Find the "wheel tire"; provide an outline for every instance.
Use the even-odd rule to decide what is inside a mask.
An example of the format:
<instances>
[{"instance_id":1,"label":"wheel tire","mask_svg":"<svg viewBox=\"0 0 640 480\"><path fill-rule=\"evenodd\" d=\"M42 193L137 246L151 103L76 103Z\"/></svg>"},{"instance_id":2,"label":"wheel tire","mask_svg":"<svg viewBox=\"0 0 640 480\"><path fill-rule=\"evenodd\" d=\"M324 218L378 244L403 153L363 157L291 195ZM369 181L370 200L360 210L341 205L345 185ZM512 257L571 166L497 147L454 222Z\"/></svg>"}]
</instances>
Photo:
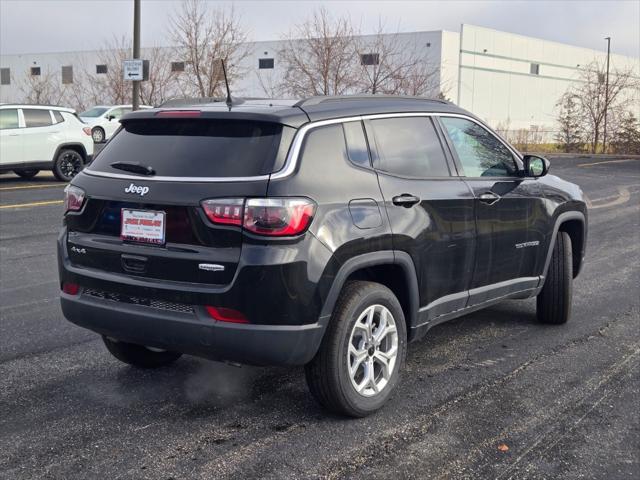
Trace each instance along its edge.
<instances>
[{"instance_id":1,"label":"wheel tire","mask_svg":"<svg viewBox=\"0 0 640 480\"><path fill-rule=\"evenodd\" d=\"M75 175L81 171L84 165L84 159L77 151L69 149L65 149L60 151L54 162L52 172L57 180L67 182L71 180Z\"/></svg>"},{"instance_id":2,"label":"wheel tire","mask_svg":"<svg viewBox=\"0 0 640 480\"><path fill-rule=\"evenodd\" d=\"M35 169L24 169L20 170L14 170L14 173L20 177L24 179L31 179L35 177L39 172L41 170Z\"/></svg>"},{"instance_id":3,"label":"wheel tire","mask_svg":"<svg viewBox=\"0 0 640 480\"><path fill-rule=\"evenodd\" d=\"M116 341L103 335L103 340L108 350L114 357L123 362L139 368L158 368L169 364L175 361L182 356L183 353L166 351L155 351L143 346L120 341Z\"/></svg>"},{"instance_id":4,"label":"wheel tire","mask_svg":"<svg viewBox=\"0 0 640 480\"><path fill-rule=\"evenodd\" d=\"M104 130L100 127L94 127L91 132L92 138L95 144L99 144L104 142L105 140L105 134Z\"/></svg>"},{"instance_id":5,"label":"wheel tire","mask_svg":"<svg viewBox=\"0 0 640 480\"><path fill-rule=\"evenodd\" d=\"M571 316L572 296L573 267L572 246L570 236L565 232L559 231L556 237L554 248L543 288L537 297L537 318L541 323L550 324L565 324Z\"/></svg>"},{"instance_id":6,"label":"wheel tire","mask_svg":"<svg viewBox=\"0 0 640 480\"><path fill-rule=\"evenodd\" d=\"M392 394L399 380L406 356L406 329L403 311L395 295L386 287L378 283L361 281L351 281L346 284L341 293L319 350L313 360L305 366L306 380L312 394L322 406L333 412L354 417L364 417L374 412L383 406ZM397 352L394 365L388 380L378 393L369 396L359 393L353 383L348 369L352 358L348 348L354 340L355 325L366 310L375 305L385 307L392 316L395 322L397 337ZM356 368L356 373L360 371L367 359ZM368 351L365 342L363 352ZM383 373L379 368L378 377Z\"/></svg>"}]
</instances>

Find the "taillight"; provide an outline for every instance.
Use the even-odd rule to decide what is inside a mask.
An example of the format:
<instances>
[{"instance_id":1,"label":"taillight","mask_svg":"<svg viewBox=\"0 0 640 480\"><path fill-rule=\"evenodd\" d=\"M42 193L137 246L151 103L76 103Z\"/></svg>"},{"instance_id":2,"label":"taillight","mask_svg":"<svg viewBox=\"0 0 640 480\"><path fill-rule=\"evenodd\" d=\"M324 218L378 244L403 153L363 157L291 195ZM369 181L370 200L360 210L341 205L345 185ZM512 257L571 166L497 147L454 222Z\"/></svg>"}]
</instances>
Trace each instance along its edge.
<instances>
[{"instance_id":1,"label":"taillight","mask_svg":"<svg viewBox=\"0 0 640 480\"><path fill-rule=\"evenodd\" d=\"M74 296L78 294L80 289L79 285L75 283L68 282L64 282L62 285L62 289L65 294L74 295Z\"/></svg>"},{"instance_id":2,"label":"taillight","mask_svg":"<svg viewBox=\"0 0 640 480\"><path fill-rule=\"evenodd\" d=\"M80 188L72 185L68 185L64 190L64 209L65 213L69 211L79 211L82 207L85 197L85 192Z\"/></svg>"},{"instance_id":3,"label":"taillight","mask_svg":"<svg viewBox=\"0 0 640 480\"><path fill-rule=\"evenodd\" d=\"M208 314L214 319L218 321L226 322L231 323L249 323L245 316L240 312L234 309L222 307L205 306Z\"/></svg>"},{"instance_id":4,"label":"taillight","mask_svg":"<svg viewBox=\"0 0 640 480\"><path fill-rule=\"evenodd\" d=\"M210 221L217 224L238 225L238 226L242 225L244 204L244 199L213 199L200 202L206 214Z\"/></svg>"},{"instance_id":5,"label":"taillight","mask_svg":"<svg viewBox=\"0 0 640 480\"><path fill-rule=\"evenodd\" d=\"M288 236L300 234L305 231L310 224L315 210L315 202L305 198L254 198L246 200L243 228L258 235L276 236Z\"/></svg>"},{"instance_id":6,"label":"taillight","mask_svg":"<svg viewBox=\"0 0 640 480\"><path fill-rule=\"evenodd\" d=\"M312 221L316 205L312 200L305 198L250 198L248 199L213 199L202 201L201 204L209 220L213 223L218 224L242 226L244 230L255 234L267 236L293 236L304 232Z\"/></svg>"},{"instance_id":7,"label":"taillight","mask_svg":"<svg viewBox=\"0 0 640 480\"><path fill-rule=\"evenodd\" d=\"M93 135L90 127L83 127L82 129L85 134L89 136Z\"/></svg>"}]
</instances>

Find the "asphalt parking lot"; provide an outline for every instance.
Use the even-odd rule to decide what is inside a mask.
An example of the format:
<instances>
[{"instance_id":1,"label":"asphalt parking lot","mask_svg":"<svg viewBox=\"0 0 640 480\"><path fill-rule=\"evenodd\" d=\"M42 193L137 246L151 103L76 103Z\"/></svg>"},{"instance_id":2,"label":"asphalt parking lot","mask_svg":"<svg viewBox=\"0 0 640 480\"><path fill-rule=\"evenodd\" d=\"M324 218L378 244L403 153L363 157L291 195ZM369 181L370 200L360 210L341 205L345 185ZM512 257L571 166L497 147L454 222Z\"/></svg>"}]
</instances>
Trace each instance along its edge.
<instances>
[{"instance_id":1,"label":"asphalt parking lot","mask_svg":"<svg viewBox=\"0 0 640 480\"><path fill-rule=\"evenodd\" d=\"M580 184L591 200L586 264L574 285L573 320L558 328L535 323L535 301L510 301L436 327L423 341L411 345L402 384L394 398L381 412L366 419L349 420L325 414L306 391L302 369L234 367L188 357L157 371L139 371L123 365L109 355L98 336L68 323L59 311L55 240L61 224L63 185L43 173L30 182L7 174L0 177L0 479L75 478L177 479L182 478L577 478L640 478L640 160L580 157L551 160L553 173Z\"/></svg>"}]
</instances>

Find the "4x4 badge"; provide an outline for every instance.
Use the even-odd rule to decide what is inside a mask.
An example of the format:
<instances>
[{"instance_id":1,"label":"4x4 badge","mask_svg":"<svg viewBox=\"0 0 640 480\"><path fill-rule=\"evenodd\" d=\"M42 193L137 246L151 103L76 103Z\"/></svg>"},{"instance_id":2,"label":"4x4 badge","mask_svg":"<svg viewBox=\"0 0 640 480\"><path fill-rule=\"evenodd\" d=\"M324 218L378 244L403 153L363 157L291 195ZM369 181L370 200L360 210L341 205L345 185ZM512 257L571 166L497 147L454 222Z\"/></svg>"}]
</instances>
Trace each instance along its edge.
<instances>
[{"instance_id":1,"label":"4x4 badge","mask_svg":"<svg viewBox=\"0 0 640 480\"><path fill-rule=\"evenodd\" d=\"M144 196L149 191L149 187L145 186L136 186L135 184L131 183L129 186L124 189L124 192L127 193L139 194L140 196Z\"/></svg>"}]
</instances>

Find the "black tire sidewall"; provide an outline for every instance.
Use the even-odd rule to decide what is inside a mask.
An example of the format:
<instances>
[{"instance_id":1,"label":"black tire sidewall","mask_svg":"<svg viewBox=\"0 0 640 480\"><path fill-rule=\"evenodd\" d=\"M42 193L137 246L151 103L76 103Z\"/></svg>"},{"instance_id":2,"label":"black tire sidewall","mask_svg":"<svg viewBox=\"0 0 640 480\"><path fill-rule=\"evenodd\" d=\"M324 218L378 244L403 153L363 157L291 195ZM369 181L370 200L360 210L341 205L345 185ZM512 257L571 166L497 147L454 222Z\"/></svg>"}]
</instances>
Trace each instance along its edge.
<instances>
[{"instance_id":1,"label":"black tire sidewall","mask_svg":"<svg viewBox=\"0 0 640 480\"><path fill-rule=\"evenodd\" d=\"M14 173L20 177L26 179L31 179L35 177L40 171L39 169L22 169L20 170L14 170Z\"/></svg>"},{"instance_id":2,"label":"black tire sidewall","mask_svg":"<svg viewBox=\"0 0 640 480\"><path fill-rule=\"evenodd\" d=\"M103 341L109 352L116 358L124 363L140 368L158 368L172 363L179 358L182 354L178 352L165 351L157 352L149 349L141 345L133 344L121 341L115 341L105 336L102 336Z\"/></svg>"},{"instance_id":3,"label":"black tire sidewall","mask_svg":"<svg viewBox=\"0 0 640 480\"><path fill-rule=\"evenodd\" d=\"M573 282L572 244L570 236L565 232L559 231L556 237L550 263L547 270L544 286L537 298L537 318L541 323L558 325L566 323L571 316L572 304ZM561 266L561 272L558 272L554 266Z\"/></svg>"},{"instance_id":4,"label":"black tire sidewall","mask_svg":"<svg viewBox=\"0 0 640 480\"><path fill-rule=\"evenodd\" d=\"M353 413L364 416L378 409L388 401L400 379L400 373L404 365L406 354L406 329L403 311L398 301L391 291L379 284L370 284L367 289L366 294L350 305L339 322L337 332L340 337L339 347L334 354L338 357L333 360L337 363L338 381L342 396ZM390 380L381 393L372 397L366 397L358 393L351 383L346 359L351 332L358 318L368 306L379 304L388 308L395 320L398 336L398 356Z\"/></svg>"}]
</instances>

